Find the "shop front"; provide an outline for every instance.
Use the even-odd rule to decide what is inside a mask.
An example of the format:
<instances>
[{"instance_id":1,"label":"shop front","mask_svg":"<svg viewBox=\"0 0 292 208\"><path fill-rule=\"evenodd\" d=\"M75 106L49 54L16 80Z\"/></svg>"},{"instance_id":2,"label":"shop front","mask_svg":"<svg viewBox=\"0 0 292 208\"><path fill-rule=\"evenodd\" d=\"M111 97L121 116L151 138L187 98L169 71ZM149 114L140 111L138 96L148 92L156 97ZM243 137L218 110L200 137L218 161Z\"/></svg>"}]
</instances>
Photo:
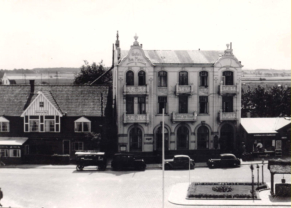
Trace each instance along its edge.
<instances>
[{"instance_id":1,"label":"shop front","mask_svg":"<svg viewBox=\"0 0 292 208\"><path fill-rule=\"evenodd\" d=\"M256 158L279 158L286 155L291 153L287 152L285 145L289 139L286 133L290 128L291 122L290 118L242 118L241 122L242 140L242 144L244 144L245 148L243 151L246 155L251 155L253 159Z\"/></svg>"},{"instance_id":2,"label":"shop front","mask_svg":"<svg viewBox=\"0 0 292 208\"><path fill-rule=\"evenodd\" d=\"M25 143L28 139L27 137L0 137L0 147L1 161L5 164L21 164L22 162L22 160L25 149L24 145Z\"/></svg>"}]
</instances>

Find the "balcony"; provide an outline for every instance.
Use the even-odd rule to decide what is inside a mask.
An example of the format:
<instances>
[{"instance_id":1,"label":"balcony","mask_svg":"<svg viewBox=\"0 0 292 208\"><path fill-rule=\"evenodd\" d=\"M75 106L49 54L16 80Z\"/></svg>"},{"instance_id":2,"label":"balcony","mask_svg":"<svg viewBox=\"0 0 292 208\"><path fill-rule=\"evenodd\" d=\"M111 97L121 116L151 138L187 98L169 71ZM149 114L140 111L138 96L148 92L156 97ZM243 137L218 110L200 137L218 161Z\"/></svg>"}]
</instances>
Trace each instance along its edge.
<instances>
[{"instance_id":1,"label":"balcony","mask_svg":"<svg viewBox=\"0 0 292 208\"><path fill-rule=\"evenodd\" d=\"M230 121L237 120L237 116L236 112L225 112L219 111L219 118L220 122L223 121Z\"/></svg>"},{"instance_id":2,"label":"balcony","mask_svg":"<svg viewBox=\"0 0 292 208\"><path fill-rule=\"evenodd\" d=\"M124 85L124 92L123 90L124 95L148 95L149 91L149 85L139 86L130 86Z\"/></svg>"},{"instance_id":3,"label":"balcony","mask_svg":"<svg viewBox=\"0 0 292 208\"><path fill-rule=\"evenodd\" d=\"M234 95L238 93L237 89L237 85L220 85L219 88L219 94L221 95L228 94L232 94Z\"/></svg>"},{"instance_id":4,"label":"balcony","mask_svg":"<svg viewBox=\"0 0 292 208\"><path fill-rule=\"evenodd\" d=\"M173 111L172 116L171 118L173 123L178 122L195 122L197 118L197 114L196 112L190 113L178 113L174 112Z\"/></svg>"},{"instance_id":5,"label":"balcony","mask_svg":"<svg viewBox=\"0 0 292 208\"><path fill-rule=\"evenodd\" d=\"M186 95L190 95L192 94L194 89L193 86L194 85L179 85L177 84L175 88L175 94L178 95L182 95L182 94Z\"/></svg>"},{"instance_id":6,"label":"balcony","mask_svg":"<svg viewBox=\"0 0 292 208\"><path fill-rule=\"evenodd\" d=\"M128 114L124 113L124 123L149 123L149 114Z\"/></svg>"}]
</instances>

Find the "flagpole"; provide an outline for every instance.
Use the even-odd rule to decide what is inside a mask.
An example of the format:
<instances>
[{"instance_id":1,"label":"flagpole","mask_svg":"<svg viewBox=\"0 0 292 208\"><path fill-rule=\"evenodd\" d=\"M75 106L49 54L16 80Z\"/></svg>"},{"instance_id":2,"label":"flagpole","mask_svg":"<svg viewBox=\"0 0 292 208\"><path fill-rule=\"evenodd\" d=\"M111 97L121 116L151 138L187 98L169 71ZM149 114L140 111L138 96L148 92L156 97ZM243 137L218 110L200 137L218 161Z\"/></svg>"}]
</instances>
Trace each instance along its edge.
<instances>
[{"instance_id":1,"label":"flagpole","mask_svg":"<svg viewBox=\"0 0 292 208\"><path fill-rule=\"evenodd\" d=\"M162 207L164 208L164 171L165 167L164 162L165 155L164 154L164 141L165 143L164 138L164 107L162 110Z\"/></svg>"}]
</instances>

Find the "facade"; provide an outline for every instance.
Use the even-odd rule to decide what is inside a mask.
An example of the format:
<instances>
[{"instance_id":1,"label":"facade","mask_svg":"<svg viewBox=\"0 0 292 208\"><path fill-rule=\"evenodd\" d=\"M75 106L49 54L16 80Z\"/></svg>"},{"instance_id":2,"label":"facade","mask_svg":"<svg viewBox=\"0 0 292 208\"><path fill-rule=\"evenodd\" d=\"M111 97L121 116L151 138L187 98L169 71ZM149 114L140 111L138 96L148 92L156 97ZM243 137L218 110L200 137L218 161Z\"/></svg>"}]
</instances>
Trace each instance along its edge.
<instances>
[{"instance_id":1,"label":"facade","mask_svg":"<svg viewBox=\"0 0 292 208\"><path fill-rule=\"evenodd\" d=\"M72 157L76 151L83 150L97 150L100 148L99 139L103 139L107 122L106 115L111 106L108 102L109 90L108 86L64 86L53 85L47 86L35 85L32 80L30 85L4 85L0 86L0 95L1 99L0 106L0 149L3 159L9 163L32 162L37 162L41 163L50 162L50 158L54 155ZM18 151L11 150L18 149Z\"/></svg>"},{"instance_id":2,"label":"facade","mask_svg":"<svg viewBox=\"0 0 292 208\"><path fill-rule=\"evenodd\" d=\"M121 50L117 34L115 67L113 71L113 97L115 101L117 112L118 140L118 151L145 153L147 152L158 153L162 150L162 131L161 127L162 117L162 109L165 109L165 148L168 153L208 154L217 149L223 152L231 152L236 149L241 115L241 71L243 66L233 54L232 44L227 44L226 51L174 51L144 50L135 37L135 41L129 50Z\"/></svg>"}]
</instances>

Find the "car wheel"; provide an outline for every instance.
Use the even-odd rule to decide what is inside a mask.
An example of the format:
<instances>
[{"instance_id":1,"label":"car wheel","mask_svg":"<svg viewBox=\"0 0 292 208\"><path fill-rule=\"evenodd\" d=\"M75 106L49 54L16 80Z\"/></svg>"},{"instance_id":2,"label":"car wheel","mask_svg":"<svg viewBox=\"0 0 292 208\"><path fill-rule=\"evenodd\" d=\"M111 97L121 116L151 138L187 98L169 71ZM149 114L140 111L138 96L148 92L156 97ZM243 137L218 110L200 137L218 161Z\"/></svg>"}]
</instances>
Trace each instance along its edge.
<instances>
[{"instance_id":1,"label":"car wheel","mask_svg":"<svg viewBox=\"0 0 292 208\"><path fill-rule=\"evenodd\" d=\"M166 164L165 166L165 170L170 170L171 169L170 165Z\"/></svg>"},{"instance_id":2,"label":"car wheel","mask_svg":"<svg viewBox=\"0 0 292 208\"><path fill-rule=\"evenodd\" d=\"M146 165L142 165L138 168L140 169L138 170L145 171L146 167Z\"/></svg>"},{"instance_id":3,"label":"car wheel","mask_svg":"<svg viewBox=\"0 0 292 208\"><path fill-rule=\"evenodd\" d=\"M98 166L98 170L103 171L107 170L106 169L106 166L104 165L100 166Z\"/></svg>"},{"instance_id":4,"label":"car wheel","mask_svg":"<svg viewBox=\"0 0 292 208\"><path fill-rule=\"evenodd\" d=\"M215 168L215 164L213 163L208 166L211 168Z\"/></svg>"},{"instance_id":5,"label":"car wheel","mask_svg":"<svg viewBox=\"0 0 292 208\"><path fill-rule=\"evenodd\" d=\"M77 171L82 171L84 167L84 166L81 165L77 165L76 168Z\"/></svg>"}]
</instances>

